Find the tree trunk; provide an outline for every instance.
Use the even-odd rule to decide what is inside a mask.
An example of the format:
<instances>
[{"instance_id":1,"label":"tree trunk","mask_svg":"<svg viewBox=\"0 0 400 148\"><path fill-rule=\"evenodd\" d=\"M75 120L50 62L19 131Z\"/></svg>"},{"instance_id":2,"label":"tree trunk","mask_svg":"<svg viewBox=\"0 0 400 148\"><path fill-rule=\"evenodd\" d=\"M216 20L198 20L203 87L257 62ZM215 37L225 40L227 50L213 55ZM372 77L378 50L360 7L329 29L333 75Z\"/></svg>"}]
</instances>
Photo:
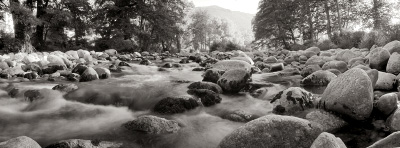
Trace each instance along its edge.
<instances>
[{"instance_id":1,"label":"tree trunk","mask_svg":"<svg viewBox=\"0 0 400 148\"><path fill-rule=\"evenodd\" d=\"M373 6L372 10L373 18L373 26L374 24L373 29L375 30L379 30L381 29L381 25L382 21L381 20L379 11L380 7L380 3L379 0L373 0Z\"/></svg>"},{"instance_id":2,"label":"tree trunk","mask_svg":"<svg viewBox=\"0 0 400 148\"><path fill-rule=\"evenodd\" d=\"M20 41L24 41L26 37L26 26L22 21L18 20L18 14L16 14L15 10L12 9L20 9L18 8L22 6L18 0L11 0L10 2L11 12L13 19L14 24L15 38Z\"/></svg>"},{"instance_id":3,"label":"tree trunk","mask_svg":"<svg viewBox=\"0 0 400 148\"><path fill-rule=\"evenodd\" d=\"M36 38L36 48L39 49L39 50L43 48L45 44L44 37L44 33L45 29L44 28L44 24L40 24L36 26L36 34L35 32ZM46 4L44 4L43 0L37 0L37 13L36 17L39 19L41 19L44 14L45 16L46 11L45 10L48 3L48 0L46 0Z\"/></svg>"},{"instance_id":4,"label":"tree trunk","mask_svg":"<svg viewBox=\"0 0 400 148\"><path fill-rule=\"evenodd\" d=\"M325 0L325 10L327 22L327 33L330 40L332 37L331 21L330 18L330 11L329 0Z\"/></svg>"},{"instance_id":5,"label":"tree trunk","mask_svg":"<svg viewBox=\"0 0 400 148\"><path fill-rule=\"evenodd\" d=\"M337 12L338 24L338 28L340 32L341 33L342 33L342 29L341 16L339 4L339 1L337 0L335 0Z\"/></svg>"},{"instance_id":6,"label":"tree trunk","mask_svg":"<svg viewBox=\"0 0 400 148\"><path fill-rule=\"evenodd\" d=\"M307 9L306 7L307 11L308 18L309 30L308 32L309 36L309 40L314 41L314 26L312 18L313 18L311 9L312 9L310 5L311 5L311 3L307 3Z\"/></svg>"}]
</instances>

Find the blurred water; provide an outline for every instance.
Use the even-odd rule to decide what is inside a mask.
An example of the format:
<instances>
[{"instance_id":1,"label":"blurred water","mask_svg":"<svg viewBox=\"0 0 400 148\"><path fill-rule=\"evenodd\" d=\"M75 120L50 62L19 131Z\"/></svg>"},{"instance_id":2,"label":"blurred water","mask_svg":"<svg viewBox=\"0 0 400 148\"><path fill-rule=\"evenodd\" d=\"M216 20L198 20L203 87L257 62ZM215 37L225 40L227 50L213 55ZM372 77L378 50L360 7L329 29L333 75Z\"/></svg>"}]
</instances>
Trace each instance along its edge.
<instances>
[{"instance_id":1,"label":"blurred water","mask_svg":"<svg viewBox=\"0 0 400 148\"><path fill-rule=\"evenodd\" d=\"M238 95L221 95L223 101L219 104L211 107L200 107L194 110L181 114L165 116L155 114L151 110L156 103L165 97L187 95L187 81L194 82L202 80L202 72L191 72L193 65L186 65L179 69L170 69L166 71L159 71L157 66L143 66L132 63L132 67L124 67L123 73L115 74L110 79L81 83L76 83L80 89L64 96L60 92L48 90L59 83L68 83L66 82L51 82L45 81L14 83L13 86L19 88L21 93L29 89L39 89L46 98L29 104L21 95L17 98L11 98L4 96L0 99L0 131L0 141L4 141L14 137L25 135L39 142L43 147L60 140L76 138L81 139L95 139L122 142L129 147L174 147L179 148L194 147L216 147L222 138L245 123L234 122L221 118L225 114L239 109L247 112L255 116L263 116L271 113L272 105L268 102L276 93L289 87L298 85L298 77L279 78L266 74L253 75L253 82L272 82L277 84L272 87L268 88L268 92L260 99L254 98L246 92ZM130 132L120 127L122 123L132 120L143 114L151 114L178 121L183 128L178 133L158 136L145 136ZM1 86L7 86L6 82Z\"/></svg>"}]
</instances>

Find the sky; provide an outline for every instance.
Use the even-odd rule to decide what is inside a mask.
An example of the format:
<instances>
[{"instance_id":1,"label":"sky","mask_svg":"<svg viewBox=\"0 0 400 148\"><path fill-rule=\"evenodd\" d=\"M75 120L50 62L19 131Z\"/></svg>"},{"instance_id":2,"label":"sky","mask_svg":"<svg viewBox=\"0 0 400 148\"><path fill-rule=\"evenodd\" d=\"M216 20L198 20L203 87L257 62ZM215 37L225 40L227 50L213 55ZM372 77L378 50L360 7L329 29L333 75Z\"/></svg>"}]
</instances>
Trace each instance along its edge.
<instances>
[{"instance_id":1,"label":"sky","mask_svg":"<svg viewBox=\"0 0 400 148\"><path fill-rule=\"evenodd\" d=\"M196 7L208 6L215 5L224 8L234 11L238 11L252 14L256 14L257 12L257 11L259 0L192 0Z\"/></svg>"}]
</instances>

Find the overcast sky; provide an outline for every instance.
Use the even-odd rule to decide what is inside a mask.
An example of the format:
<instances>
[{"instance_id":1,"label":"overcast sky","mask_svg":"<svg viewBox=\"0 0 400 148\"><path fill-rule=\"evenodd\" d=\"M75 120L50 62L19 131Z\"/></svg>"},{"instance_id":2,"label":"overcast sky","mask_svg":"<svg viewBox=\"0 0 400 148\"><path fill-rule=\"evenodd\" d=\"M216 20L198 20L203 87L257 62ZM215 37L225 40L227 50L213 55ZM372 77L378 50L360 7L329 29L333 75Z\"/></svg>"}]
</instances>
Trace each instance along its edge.
<instances>
[{"instance_id":1,"label":"overcast sky","mask_svg":"<svg viewBox=\"0 0 400 148\"><path fill-rule=\"evenodd\" d=\"M208 6L215 5L234 11L238 11L252 14L256 14L257 12L257 11L259 0L192 0L196 7Z\"/></svg>"}]
</instances>

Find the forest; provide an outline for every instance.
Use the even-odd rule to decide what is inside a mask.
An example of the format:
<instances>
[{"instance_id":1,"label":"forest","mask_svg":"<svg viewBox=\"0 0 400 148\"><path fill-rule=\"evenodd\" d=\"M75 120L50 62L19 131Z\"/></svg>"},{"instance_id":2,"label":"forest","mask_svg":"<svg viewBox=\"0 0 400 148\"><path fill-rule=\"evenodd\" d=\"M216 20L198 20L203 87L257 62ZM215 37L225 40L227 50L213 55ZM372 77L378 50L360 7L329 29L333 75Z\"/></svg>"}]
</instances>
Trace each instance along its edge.
<instances>
[{"instance_id":1,"label":"forest","mask_svg":"<svg viewBox=\"0 0 400 148\"><path fill-rule=\"evenodd\" d=\"M86 49L100 51L108 49L115 49L126 52L134 52L151 51L158 52L167 51L175 53L182 51L218 51L242 50L246 51L263 50L274 48L282 48L292 50L303 50L312 46L317 46L323 50L339 48L345 49L352 48L369 48L376 44L382 46L391 41L400 39L400 31L399 16L396 12L400 2L380 0L260 0L258 11L253 20L253 35L248 36L238 35L231 22L224 19L210 17L205 10L195 10L193 2L186 0L39 0L1 0L0 7L3 13L10 13L13 21L13 33L1 32L1 47L3 52L17 52L69 50Z\"/></svg>"}]
</instances>

